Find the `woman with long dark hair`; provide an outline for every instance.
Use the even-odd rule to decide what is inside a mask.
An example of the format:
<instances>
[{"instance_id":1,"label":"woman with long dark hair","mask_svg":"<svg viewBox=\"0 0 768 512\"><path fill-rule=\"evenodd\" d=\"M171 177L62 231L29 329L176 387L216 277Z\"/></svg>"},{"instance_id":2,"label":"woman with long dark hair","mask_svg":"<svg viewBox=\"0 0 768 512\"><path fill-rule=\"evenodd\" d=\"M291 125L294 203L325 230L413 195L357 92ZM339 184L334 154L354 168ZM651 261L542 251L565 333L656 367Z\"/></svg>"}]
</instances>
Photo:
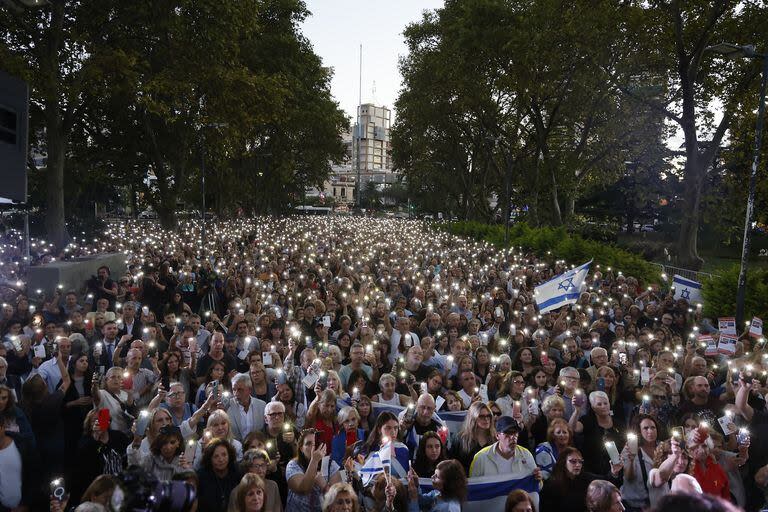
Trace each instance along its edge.
<instances>
[{"instance_id":1,"label":"woman with long dark hair","mask_svg":"<svg viewBox=\"0 0 768 512\"><path fill-rule=\"evenodd\" d=\"M430 512L461 512L463 504L466 500L468 487L466 474L461 464L455 460L446 460L438 464L432 477L432 483L434 490L426 494L420 494L419 490L418 475L412 469L409 473L408 489L411 502L418 502L420 510L426 510Z\"/></svg>"},{"instance_id":2,"label":"woman with long dark hair","mask_svg":"<svg viewBox=\"0 0 768 512\"><path fill-rule=\"evenodd\" d=\"M568 447L561 452L550 477L546 482L540 494L540 512L587 512L586 504L584 499L587 489L592 481L604 478L603 476L583 471L584 463L584 458L580 450L573 447ZM621 469L620 465L613 468L614 480Z\"/></svg>"},{"instance_id":3,"label":"woman with long dark hair","mask_svg":"<svg viewBox=\"0 0 768 512\"><path fill-rule=\"evenodd\" d=\"M422 475L426 475L433 474L438 464L447 458L445 446L438 434L430 431L421 436L412 467L417 474Z\"/></svg>"},{"instance_id":4,"label":"woman with long dark hair","mask_svg":"<svg viewBox=\"0 0 768 512\"><path fill-rule=\"evenodd\" d=\"M90 366L88 354L73 355L70 359L68 369L71 383L64 394L64 407L62 415L64 423L64 435L67 454L67 460L74 462L78 442L83 434L82 429L83 423L88 413L92 409L93 401L91 394L93 372Z\"/></svg>"},{"instance_id":5,"label":"woman with long dark hair","mask_svg":"<svg viewBox=\"0 0 768 512\"><path fill-rule=\"evenodd\" d=\"M197 472L199 481L198 490L198 511L224 512L227 510L229 498L233 489L239 484L241 476L236 463L236 451L226 439L214 438L206 445L202 458L201 467Z\"/></svg>"}]
</instances>

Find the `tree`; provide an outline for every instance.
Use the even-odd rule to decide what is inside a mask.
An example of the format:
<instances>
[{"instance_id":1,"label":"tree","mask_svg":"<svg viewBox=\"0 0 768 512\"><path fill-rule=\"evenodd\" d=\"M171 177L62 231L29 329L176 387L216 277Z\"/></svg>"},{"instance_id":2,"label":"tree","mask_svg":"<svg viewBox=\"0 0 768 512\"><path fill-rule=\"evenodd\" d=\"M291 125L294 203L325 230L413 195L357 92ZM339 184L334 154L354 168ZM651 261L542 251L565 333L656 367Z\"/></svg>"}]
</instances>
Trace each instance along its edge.
<instances>
[{"instance_id":1,"label":"tree","mask_svg":"<svg viewBox=\"0 0 768 512\"><path fill-rule=\"evenodd\" d=\"M414 192L430 192L432 183L445 191L467 218L470 214L487 219L494 213L487 202L492 195L498 197L497 206L503 219L512 204L527 206L532 224L564 224L573 216L576 199L592 186L604 187L621 176L624 146L632 139L641 140L643 145L660 144L662 131L657 115L628 102L611 83L601 78L586 63L593 60L610 69L614 66L613 48L616 44L615 25L619 8L611 2L518 1L480 0L473 2L447 1L444 8L425 14L422 21L407 28L405 34L410 54L400 62L405 84L397 103L398 118L393 131L393 156L397 167L404 171Z\"/></svg>"},{"instance_id":2,"label":"tree","mask_svg":"<svg viewBox=\"0 0 768 512\"><path fill-rule=\"evenodd\" d=\"M65 218L65 167L69 142L73 127L86 105L82 94L91 85L94 69L93 35L108 22L101 14L100 4L111 3L89 0L50 0L45 8L17 9L6 6L0 8L0 56L5 70L28 81L31 87L30 124L32 131L31 141L47 153L45 213L45 225L49 239L59 248L69 240ZM38 134L42 134L41 139L36 141Z\"/></svg>"},{"instance_id":3,"label":"tree","mask_svg":"<svg viewBox=\"0 0 768 512\"><path fill-rule=\"evenodd\" d=\"M684 139L684 163L681 171L684 191L681 203L682 215L677 247L677 260L682 266L699 269L702 262L697 250L702 194L716 154L731 124L735 111L747 96L752 95L760 67L754 63L730 62L705 52L708 46L715 43L765 41L768 30L762 21L768 14L768 9L763 2L718 0L674 1L647 1L625 2L627 15L623 17L618 31L622 35L620 65L612 70L606 70L608 78L630 98L651 108L679 127ZM716 100L723 103L723 116L718 120L711 109Z\"/></svg>"}]
</instances>

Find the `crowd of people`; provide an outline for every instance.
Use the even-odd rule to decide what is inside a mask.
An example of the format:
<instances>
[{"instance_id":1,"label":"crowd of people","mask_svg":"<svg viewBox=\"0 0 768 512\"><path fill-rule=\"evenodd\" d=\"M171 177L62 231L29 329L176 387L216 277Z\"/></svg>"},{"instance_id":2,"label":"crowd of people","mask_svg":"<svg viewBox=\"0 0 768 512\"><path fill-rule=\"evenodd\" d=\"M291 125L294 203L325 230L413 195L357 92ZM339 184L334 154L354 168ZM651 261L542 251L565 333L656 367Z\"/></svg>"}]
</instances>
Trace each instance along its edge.
<instances>
[{"instance_id":1,"label":"crowd of people","mask_svg":"<svg viewBox=\"0 0 768 512\"><path fill-rule=\"evenodd\" d=\"M473 478L482 477L516 478L528 486L510 491L503 506L508 511L724 510L763 508L768 484L768 422L764 338L742 334L732 356L710 353L698 335L720 335L698 305L675 299L669 286L643 282L618 270L593 265L576 302L541 314L533 289L572 267L549 257L458 238L418 222L344 217L267 217L211 224L204 246L198 226L188 223L169 233L149 223L114 223L90 248L126 254L123 268L100 267L81 287L52 283L44 290L27 290L22 281L4 289L0 333L0 511L69 510L110 510L137 493L136 467L146 488L155 481L185 483L172 489L191 489L186 509L204 511L460 511L473 500Z\"/></svg>"}]
</instances>

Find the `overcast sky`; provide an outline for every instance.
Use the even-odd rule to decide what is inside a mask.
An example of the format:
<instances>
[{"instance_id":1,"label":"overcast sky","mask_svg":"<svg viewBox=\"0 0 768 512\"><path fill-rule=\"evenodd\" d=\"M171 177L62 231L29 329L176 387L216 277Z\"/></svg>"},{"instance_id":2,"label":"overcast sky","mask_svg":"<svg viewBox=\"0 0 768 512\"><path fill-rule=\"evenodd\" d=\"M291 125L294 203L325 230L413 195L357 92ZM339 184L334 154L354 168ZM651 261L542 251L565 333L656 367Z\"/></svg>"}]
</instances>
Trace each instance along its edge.
<instances>
[{"instance_id":1,"label":"overcast sky","mask_svg":"<svg viewBox=\"0 0 768 512\"><path fill-rule=\"evenodd\" d=\"M322 58L324 65L333 67L332 94L349 117L354 117L359 94L359 46L363 44L362 87L362 97L363 103L372 101L379 105L393 106L401 84L401 77L398 71L398 57L406 53L402 32L408 23L420 20L424 10L443 7L443 0L306 0L307 8L313 13L302 26L303 33L312 43L317 54Z\"/></svg>"}]
</instances>

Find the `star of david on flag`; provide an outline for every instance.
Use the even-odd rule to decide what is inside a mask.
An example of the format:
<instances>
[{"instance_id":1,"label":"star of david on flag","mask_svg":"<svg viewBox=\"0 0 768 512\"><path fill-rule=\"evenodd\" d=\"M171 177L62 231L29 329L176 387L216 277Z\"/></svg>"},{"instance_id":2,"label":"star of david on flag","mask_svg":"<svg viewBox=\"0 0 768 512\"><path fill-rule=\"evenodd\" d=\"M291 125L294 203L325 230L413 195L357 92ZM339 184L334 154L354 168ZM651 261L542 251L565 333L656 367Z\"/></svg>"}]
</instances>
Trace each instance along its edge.
<instances>
[{"instance_id":1,"label":"star of david on flag","mask_svg":"<svg viewBox=\"0 0 768 512\"><path fill-rule=\"evenodd\" d=\"M684 299L691 304L703 303L703 298L701 294L701 283L685 278L677 274L673 275L673 286L675 287L674 294L674 299Z\"/></svg>"},{"instance_id":2,"label":"star of david on flag","mask_svg":"<svg viewBox=\"0 0 768 512\"><path fill-rule=\"evenodd\" d=\"M592 260L578 267L564 273L540 285L535 288L535 299L540 311L542 314L576 302L581 294L583 283L588 273Z\"/></svg>"}]
</instances>

